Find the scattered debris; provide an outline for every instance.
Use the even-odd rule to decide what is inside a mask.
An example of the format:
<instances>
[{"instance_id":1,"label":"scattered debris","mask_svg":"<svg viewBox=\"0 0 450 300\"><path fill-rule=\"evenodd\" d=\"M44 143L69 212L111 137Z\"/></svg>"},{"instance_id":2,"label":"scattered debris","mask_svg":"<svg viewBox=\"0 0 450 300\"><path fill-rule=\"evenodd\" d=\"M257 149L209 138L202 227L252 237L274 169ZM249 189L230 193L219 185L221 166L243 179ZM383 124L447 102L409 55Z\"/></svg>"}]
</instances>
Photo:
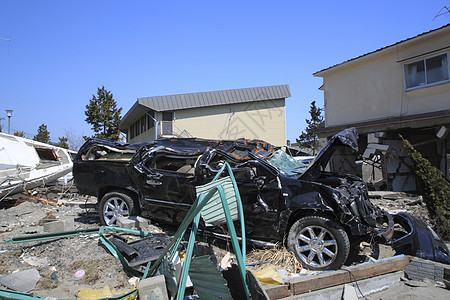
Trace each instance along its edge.
<instances>
[{"instance_id":1,"label":"scattered debris","mask_svg":"<svg viewBox=\"0 0 450 300\"><path fill-rule=\"evenodd\" d=\"M75 280L79 280L83 279L86 273L85 270L81 269L77 270L74 274L73 279ZM73 265L72 266L73 268Z\"/></svg>"},{"instance_id":2,"label":"scattered debris","mask_svg":"<svg viewBox=\"0 0 450 300\"><path fill-rule=\"evenodd\" d=\"M252 270L256 272L261 269L266 267L265 264L271 264L279 269L283 269L290 273L294 274L299 272L302 270L302 266L298 261L293 253L284 247L277 245L278 246L270 249L255 249L247 254L247 266Z\"/></svg>"},{"instance_id":3,"label":"scattered debris","mask_svg":"<svg viewBox=\"0 0 450 300\"><path fill-rule=\"evenodd\" d=\"M23 292L28 292L34 289L37 283L41 277L40 276L38 270L34 268L35 269L30 269L22 271L14 272L12 274L0 276L0 284L9 288L16 291Z\"/></svg>"},{"instance_id":4,"label":"scattered debris","mask_svg":"<svg viewBox=\"0 0 450 300\"><path fill-rule=\"evenodd\" d=\"M263 284L270 285L276 285L281 284L283 283L283 279L279 273L278 274L278 269L273 265L269 264L264 267L258 271L254 272L259 281Z\"/></svg>"}]
</instances>

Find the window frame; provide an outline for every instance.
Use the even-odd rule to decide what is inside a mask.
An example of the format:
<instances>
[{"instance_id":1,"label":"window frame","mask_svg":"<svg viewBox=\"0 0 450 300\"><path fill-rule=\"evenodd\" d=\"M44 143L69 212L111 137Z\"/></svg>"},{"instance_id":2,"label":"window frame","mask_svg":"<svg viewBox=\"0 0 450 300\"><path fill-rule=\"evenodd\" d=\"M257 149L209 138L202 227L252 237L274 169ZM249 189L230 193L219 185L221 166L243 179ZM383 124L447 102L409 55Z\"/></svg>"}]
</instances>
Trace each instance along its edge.
<instances>
[{"instance_id":1,"label":"window frame","mask_svg":"<svg viewBox=\"0 0 450 300\"><path fill-rule=\"evenodd\" d=\"M148 168L156 171L172 173L179 174L189 174L190 177L194 174L190 172L185 172L179 171L180 167L187 165L190 165L192 170L196 170L195 169L196 162L201 155L196 154L190 155L177 155L165 153L157 153L150 159L143 164ZM168 168L172 163L181 164L174 169ZM161 165L164 160L163 166Z\"/></svg>"},{"instance_id":2,"label":"window frame","mask_svg":"<svg viewBox=\"0 0 450 300\"><path fill-rule=\"evenodd\" d=\"M136 137L140 135L141 134L140 129L141 129L140 122L140 118L136 120L135 125L135 135Z\"/></svg>"},{"instance_id":3,"label":"window frame","mask_svg":"<svg viewBox=\"0 0 450 300\"><path fill-rule=\"evenodd\" d=\"M133 124L135 123L131 124L129 131L130 131L130 139L133 139L135 136L135 131L134 127L135 129L135 124Z\"/></svg>"},{"instance_id":4,"label":"window frame","mask_svg":"<svg viewBox=\"0 0 450 300\"><path fill-rule=\"evenodd\" d=\"M405 91L409 91L428 87L450 82L450 59L449 61L450 56L448 51L444 51L430 56L424 57L420 59L414 60L403 64L403 73L404 89ZM427 60L440 56L445 54L447 58L447 71L448 77L447 79L431 83L427 83ZM407 66L419 62L423 62L424 66L425 84L423 85L419 85L407 88L407 74L406 72Z\"/></svg>"}]
</instances>

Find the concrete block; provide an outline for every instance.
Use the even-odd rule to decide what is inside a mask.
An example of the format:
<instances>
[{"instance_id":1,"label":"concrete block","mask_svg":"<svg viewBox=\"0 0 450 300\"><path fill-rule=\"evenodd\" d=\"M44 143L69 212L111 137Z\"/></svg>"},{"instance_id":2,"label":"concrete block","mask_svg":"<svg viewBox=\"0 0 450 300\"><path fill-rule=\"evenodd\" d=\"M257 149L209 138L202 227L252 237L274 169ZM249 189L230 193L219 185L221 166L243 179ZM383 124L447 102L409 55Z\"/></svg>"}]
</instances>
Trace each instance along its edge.
<instances>
[{"instance_id":1,"label":"concrete block","mask_svg":"<svg viewBox=\"0 0 450 300\"><path fill-rule=\"evenodd\" d=\"M43 225L44 232L48 233L52 233L75 230L74 229L74 220L72 219L67 219L63 220L58 220L50 222L45 222Z\"/></svg>"},{"instance_id":2,"label":"concrete block","mask_svg":"<svg viewBox=\"0 0 450 300\"><path fill-rule=\"evenodd\" d=\"M408 277L414 280L419 280L417 281L423 280L426 278L434 281L441 282L443 281L444 273L444 268L447 266L441 263L440 263L419 258L413 257L410 264L406 267L405 272Z\"/></svg>"},{"instance_id":3,"label":"concrete block","mask_svg":"<svg viewBox=\"0 0 450 300\"><path fill-rule=\"evenodd\" d=\"M165 281L164 275L160 275L153 277L147 278L140 281L138 287L138 291L139 299L142 300L158 299L161 300L168 300L168 296Z\"/></svg>"},{"instance_id":4,"label":"concrete block","mask_svg":"<svg viewBox=\"0 0 450 300\"><path fill-rule=\"evenodd\" d=\"M125 217L122 217L117 219L117 224L116 222L117 227L125 228L128 229L132 229L134 227L135 223L134 221L129 219Z\"/></svg>"},{"instance_id":5,"label":"concrete block","mask_svg":"<svg viewBox=\"0 0 450 300\"><path fill-rule=\"evenodd\" d=\"M355 287L349 284L345 284L342 298L344 300L358 300L358 296Z\"/></svg>"},{"instance_id":6,"label":"concrete block","mask_svg":"<svg viewBox=\"0 0 450 300\"><path fill-rule=\"evenodd\" d=\"M148 219L142 217L136 216L132 216L130 217L124 217L117 219L117 226L123 228L129 229L133 229L135 228L139 230L150 223Z\"/></svg>"},{"instance_id":7,"label":"concrete block","mask_svg":"<svg viewBox=\"0 0 450 300\"><path fill-rule=\"evenodd\" d=\"M374 135L376 134L374 133L368 133L367 136L367 143L379 143L380 141L380 139Z\"/></svg>"}]
</instances>

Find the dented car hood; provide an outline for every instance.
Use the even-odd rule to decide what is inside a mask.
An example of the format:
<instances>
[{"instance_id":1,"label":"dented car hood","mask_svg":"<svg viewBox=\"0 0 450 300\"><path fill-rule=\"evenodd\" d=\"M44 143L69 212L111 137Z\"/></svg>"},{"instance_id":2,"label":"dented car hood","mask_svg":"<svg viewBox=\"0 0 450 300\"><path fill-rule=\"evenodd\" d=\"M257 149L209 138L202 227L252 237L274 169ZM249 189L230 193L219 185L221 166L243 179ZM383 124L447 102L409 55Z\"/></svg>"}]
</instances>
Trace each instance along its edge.
<instances>
[{"instance_id":1,"label":"dented car hood","mask_svg":"<svg viewBox=\"0 0 450 300\"><path fill-rule=\"evenodd\" d=\"M356 128L349 128L340 132L332 137L328 142L320 151L300 178L307 180L313 180L316 174L321 171L324 170L335 150L337 146L346 146L354 152L358 152L358 134Z\"/></svg>"}]
</instances>

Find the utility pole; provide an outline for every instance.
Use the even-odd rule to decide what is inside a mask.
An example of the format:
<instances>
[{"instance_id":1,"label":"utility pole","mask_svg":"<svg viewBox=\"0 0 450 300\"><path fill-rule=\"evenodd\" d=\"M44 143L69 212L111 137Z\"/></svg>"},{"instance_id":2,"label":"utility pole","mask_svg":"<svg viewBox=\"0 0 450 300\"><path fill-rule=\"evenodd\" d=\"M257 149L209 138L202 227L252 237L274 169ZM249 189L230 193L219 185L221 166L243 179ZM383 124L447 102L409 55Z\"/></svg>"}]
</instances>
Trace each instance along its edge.
<instances>
[{"instance_id":1,"label":"utility pole","mask_svg":"<svg viewBox=\"0 0 450 300\"><path fill-rule=\"evenodd\" d=\"M8 134L10 134L10 120L12 113L13 110L6 110L8 118ZM4 38L0 38L0 40L4 40L9 42L12 40L10 39ZM2 128L0 123L0 132L2 132ZM4 119L5 118L0 118L0 121Z\"/></svg>"},{"instance_id":2,"label":"utility pole","mask_svg":"<svg viewBox=\"0 0 450 300\"><path fill-rule=\"evenodd\" d=\"M12 114L13 110L6 110L7 115L8 119L8 134L10 134L10 121Z\"/></svg>"}]
</instances>

